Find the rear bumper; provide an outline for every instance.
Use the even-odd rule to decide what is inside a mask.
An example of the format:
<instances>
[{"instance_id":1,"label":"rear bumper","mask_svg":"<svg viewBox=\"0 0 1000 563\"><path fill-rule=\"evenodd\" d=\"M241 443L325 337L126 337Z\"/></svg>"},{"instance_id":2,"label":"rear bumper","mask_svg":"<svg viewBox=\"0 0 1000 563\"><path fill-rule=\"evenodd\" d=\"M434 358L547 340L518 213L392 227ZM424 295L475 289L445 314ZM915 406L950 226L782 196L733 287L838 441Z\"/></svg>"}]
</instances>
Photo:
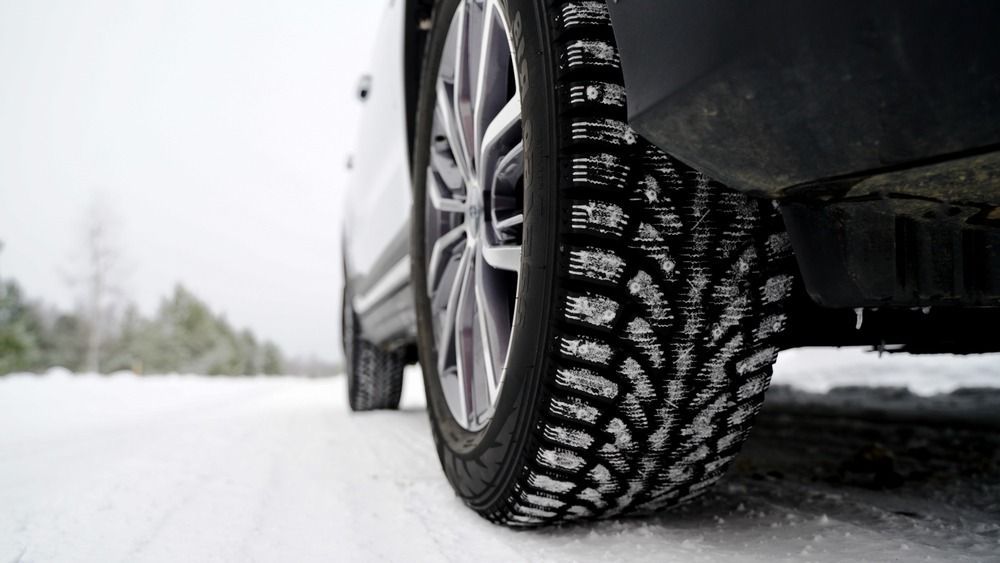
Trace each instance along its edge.
<instances>
[{"instance_id":1,"label":"rear bumper","mask_svg":"<svg viewBox=\"0 0 1000 563\"><path fill-rule=\"evenodd\" d=\"M634 128L665 151L733 188L773 198L827 193L832 182L1000 150L1000 2L974 0L958 3L930 0L839 0L734 2L723 0L625 0L609 3L629 94L629 116Z\"/></svg>"}]
</instances>

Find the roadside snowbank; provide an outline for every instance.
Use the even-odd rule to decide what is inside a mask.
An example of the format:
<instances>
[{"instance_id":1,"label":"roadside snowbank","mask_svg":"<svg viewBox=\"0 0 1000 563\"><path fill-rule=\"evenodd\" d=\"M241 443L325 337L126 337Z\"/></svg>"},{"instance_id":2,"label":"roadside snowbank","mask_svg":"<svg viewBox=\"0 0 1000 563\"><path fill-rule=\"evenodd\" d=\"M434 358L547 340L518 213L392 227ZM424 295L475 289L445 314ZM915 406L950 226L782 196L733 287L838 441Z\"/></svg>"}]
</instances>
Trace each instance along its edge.
<instances>
[{"instance_id":1,"label":"roadside snowbank","mask_svg":"<svg viewBox=\"0 0 1000 563\"><path fill-rule=\"evenodd\" d=\"M939 355L880 354L867 348L804 348L785 351L779 354L772 381L773 385L788 385L804 391L816 393L825 393L836 387L855 386L869 386L906 388L916 395L928 396L968 388L1000 387L1000 354L988 354L963 356Z\"/></svg>"}]
</instances>

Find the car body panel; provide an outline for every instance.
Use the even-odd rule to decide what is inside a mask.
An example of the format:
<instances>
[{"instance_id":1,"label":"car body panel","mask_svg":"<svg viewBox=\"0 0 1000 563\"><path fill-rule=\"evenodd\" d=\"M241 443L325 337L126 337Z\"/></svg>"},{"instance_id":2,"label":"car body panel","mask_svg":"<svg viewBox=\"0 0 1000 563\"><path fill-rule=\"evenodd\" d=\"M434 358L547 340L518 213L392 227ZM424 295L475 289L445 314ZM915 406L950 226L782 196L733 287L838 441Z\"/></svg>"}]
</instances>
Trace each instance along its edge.
<instances>
[{"instance_id":1,"label":"car body panel","mask_svg":"<svg viewBox=\"0 0 1000 563\"><path fill-rule=\"evenodd\" d=\"M372 55L370 85L363 105L355 151L352 160L350 184L344 198L343 238L346 276L355 299L364 300L367 292L388 271L406 256L411 195L404 74L405 2L395 0L388 5L376 35L376 49Z\"/></svg>"}]
</instances>

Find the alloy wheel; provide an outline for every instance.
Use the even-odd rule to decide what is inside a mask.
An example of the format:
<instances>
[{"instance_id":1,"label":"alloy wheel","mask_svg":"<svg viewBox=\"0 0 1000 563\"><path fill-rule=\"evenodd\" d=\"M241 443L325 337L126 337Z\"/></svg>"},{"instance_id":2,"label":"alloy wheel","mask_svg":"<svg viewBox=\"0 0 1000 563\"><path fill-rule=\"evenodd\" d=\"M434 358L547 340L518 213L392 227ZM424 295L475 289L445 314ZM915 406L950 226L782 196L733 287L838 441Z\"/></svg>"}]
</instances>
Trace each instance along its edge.
<instances>
[{"instance_id":1,"label":"alloy wheel","mask_svg":"<svg viewBox=\"0 0 1000 563\"><path fill-rule=\"evenodd\" d=\"M437 368L450 412L461 427L474 432L490 421L503 382L517 292L517 278L521 263L524 169L519 86L514 68L509 27L495 0L482 1L468 0L461 4L452 19L435 84L436 97L427 180L427 287L432 309Z\"/></svg>"}]
</instances>

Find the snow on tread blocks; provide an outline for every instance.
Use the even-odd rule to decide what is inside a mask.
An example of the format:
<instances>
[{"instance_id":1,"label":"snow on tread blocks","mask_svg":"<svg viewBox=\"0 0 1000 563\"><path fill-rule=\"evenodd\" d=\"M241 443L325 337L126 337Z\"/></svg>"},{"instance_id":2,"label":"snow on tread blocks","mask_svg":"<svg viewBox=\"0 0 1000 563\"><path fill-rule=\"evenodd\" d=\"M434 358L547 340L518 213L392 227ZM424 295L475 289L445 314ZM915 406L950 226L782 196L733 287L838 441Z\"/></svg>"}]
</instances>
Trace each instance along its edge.
<instances>
[{"instance_id":1,"label":"snow on tread blocks","mask_svg":"<svg viewBox=\"0 0 1000 563\"><path fill-rule=\"evenodd\" d=\"M570 158L570 178L573 189L623 190L630 170L621 157L607 152L600 153L584 154L577 155Z\"/></svg>"}]
</instances>

